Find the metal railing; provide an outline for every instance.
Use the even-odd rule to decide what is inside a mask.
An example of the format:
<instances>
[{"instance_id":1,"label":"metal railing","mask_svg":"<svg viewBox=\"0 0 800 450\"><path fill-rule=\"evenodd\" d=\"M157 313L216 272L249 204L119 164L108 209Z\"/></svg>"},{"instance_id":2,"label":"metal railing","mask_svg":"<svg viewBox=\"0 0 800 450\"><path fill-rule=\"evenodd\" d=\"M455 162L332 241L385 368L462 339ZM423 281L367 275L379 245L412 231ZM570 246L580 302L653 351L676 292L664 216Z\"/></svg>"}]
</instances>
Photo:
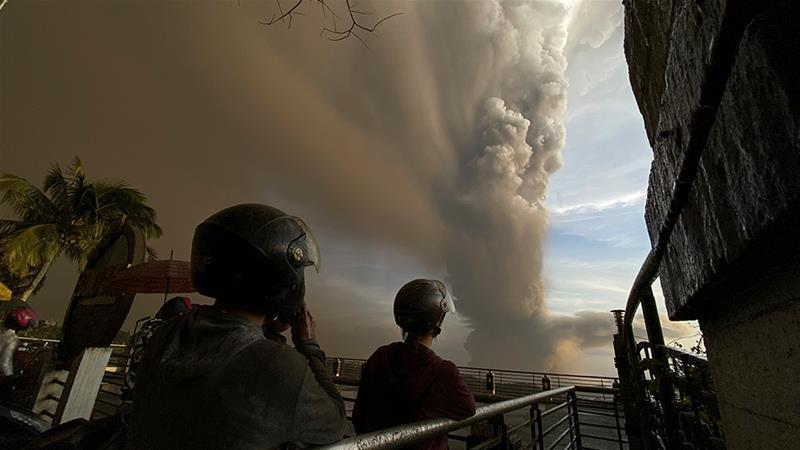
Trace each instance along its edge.
<instances>
[{"instance_id":1,"label":"metal railing","mask_svg":"<svg viewBox=\"0 0 800 450\"><path fill-rule=\"evenodd\" d=\"M617 379L609 377L520 371L467 367L459 367L459 371L478 402L485 403L492 403L568 386L575 386L575 404L580 411L578 426L583 427L583 448L626 449L628 443L625 428L626 422L617 388ZM328 358L327 365L336 383L342 386L358 386L364 360L355 358L334 358ZM451 439L463 441L465 436L450 434ZM567 398L551 398L550 401L563 403ZM345 397L345 401L352 405L356 398ZM519 424L511 424L515 428Z\"/></svg>"},{"instance_id":2,"label":"metal railing","mask_svg":"<svg viewBox=\"0 0 800 450\"><path fill-rule=\"evenodd\" d=\"M503 442L537 448L552 448L553 442L560 442L570 435L570 445L577 446L579 429L582 448L590 449L593 445L598 448L626 448L627 442L624 432L625 418L618 401L614 378L594 376L489 369L483 368L461 367L460 372L480 403L489 403L478 411L489 406L516 404L529 400L535 403L524 419L517 416L510 418L507 428L505 423L497 426L497 435L477 444L481 448L487 448ZM128 346L115 344L95 405L93 418L101 418L115 414L122 403L121 395L129 353ZM357 387L360 380L361 368L366 360L350 358L329 358L327 363L336 383L343 387ZM57 340L34 339L24 338L19 349L30 352L57 345ZM462 441L474 440L475 436L466 436L462 434L449 434L450 439ZM345 401L352 405L356 398L345 396ZM565 408L569 411L568 415L556 414Z\"/></svg>"},{"instance_id":3,"label":"metal railing","mask_svg":"<svg viewBox=\"0 0 800 450\"><path fill-rule=\"evenodd\" d=\"M111 344L112 352L102 381L92 416L94 418L100 418L115 415L122 402L121 396L125 378L125 369L128 363L129 355L129 346L122 344ZM49 347L55 348L61 341L50 339L19 337L18 351L32 353L39 352ZM48 416L52 414L43 413ZM56 379L54 382L60 383Z\"/></svg>"},{"instance_id":4,"label":"metal railing","mask_svg":"<svg viewBox=\"0 0 800 450\"><path fill-rule=\"evenodd\" d=\"M113 348L98 395L93 413L93 418L100 418L115 415L122 404L122 392L125 381L125 375L130 356L129 351L129 347L125 345L116 345L111 348Z\"/></svg>"},{"instance_id":5,"label":"metal railing","mask_svg":"<svg viewBox=\"0 0 800 450\"><path fill-rule=\"evenodd\" d=\"M441 418L427 420L352 437L321 448L335 450L355 449L362 450L373 450L405 447L423 442L485 421L489 421L523 408L530 408L530 419L512 427L502 426L499 434L469 448L476 450L495 447L514 441L516 434L528 432L533 449L554 449L568 437L566 448L581 448L581 440L574 386L567 386L479 407L472 417L459 421ZM565 401L543 411L540 404L565 397ZM560 411L565 411L564 415L545 428L544 419L553 416Z\"/></svg>"},{"instance_id":6,"label":"metal railing","mask_svg":"<svg viewBox=\"0 0 800 450\"><path fill-rule=\"evenodd\" d=\"M484 401L500 400L514 398L565 386L574 386L585 396L609 401L613 400L612 390L617 382L617 378L611 377L543 372L532 372L471 367L458 367L459 371L470 390ZM327 364L336 383L348 385L357 385L361 374L361 368L367 360L355 358L340 358L332 357L327 359Z\"/></svg>"}]
</instances>

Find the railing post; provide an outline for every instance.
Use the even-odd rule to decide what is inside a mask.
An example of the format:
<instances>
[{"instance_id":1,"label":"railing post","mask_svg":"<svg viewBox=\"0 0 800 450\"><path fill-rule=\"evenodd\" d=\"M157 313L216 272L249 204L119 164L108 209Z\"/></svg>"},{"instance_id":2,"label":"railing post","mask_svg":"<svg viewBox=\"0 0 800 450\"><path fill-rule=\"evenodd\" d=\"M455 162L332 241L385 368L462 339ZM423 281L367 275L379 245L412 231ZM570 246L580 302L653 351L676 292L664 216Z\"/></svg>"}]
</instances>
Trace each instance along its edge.
<instances>
[{"instance_id":1,"label":"railing post","mask_svg":"<svg viewBox=\"0 0 800 450\"><path fill-rule=\"evenodd\" d=\"M341 371L341 366L342 362L340 358L338 358L334 361L333 368L333 376L336 378L340 377Z\"/></svg>"},{"instance_id":2,"label":"railing post","mask_svg":"<svg viewBox=\"0 0 800 450\"><path fill-rule=\"evenodd\" d=\"M613 312L618 329L613 338L613 342L615 354L615 365L618 371L619 379L619 393L625 419L625 429L628 442L628 447L632 450L644 450L648 449L645 437L645 427L641 416L646 410L646 406L641 396L644 391L640 384L644 382L639 378L643 375L638 368L639 360L636 352L632 326L626 324L623 316L624 310L614 310Z\"/></svg>"},{"instance_id":3,"label":"railing post","mask_svg":"<svg viewBox=\"0 0 800 450\"><path fill-rule=\"evenodd\" d=\"M574 424L573 421L573 416L572 412L573 408L573 402L572 404L571 394L567 394L567 413L569 437L569 448L572 449L574 448L574 441L575 439L573 429Z\"/></svg>"},{"instance_id":4,"label":"railing post","mask_svg":"<svg viewBox=\"0 0 800 450\"><path fill-rule=\"evenodd\" d=\"M579 415L575 390L572 390L568 395L568 400L572 406L568 410L568 414L571 414L570 425L572 431L572 422L574 419L574 447L572 442L573 438L573 434L570 430L570 440L571 438L570 448L574 448L581 449L582 447L580 429L579 419Z\"/></svg>"},{"instance_id":5,"label":"railing post","mask_svg":"<svg viewBox=\"0 0 800 450\"><path fill-rule=\"evenodd\" d=\"M622 431L620 421L619 413L617 404L618 404L618 394L614 393L616 394L612 394L612 397L615 420L618 440L619 444L619 449L624 450L622 435Z\"/></svg>"},{"instance_id":6,"label":"railing post","mask_svg":"<svg viewBox=\"0 0 800 450\"><path fill-rule=\"evenodd\" d=\"M535 424L537 431L537 440L534 447L538 447L539 450L544 450L544 443L543 436L542 415L538 403L534 404L536 418L535 422L537 423Z\"/></svg>"},{"instance_id":7,"label":"railing post","mask_svg":"<svg viewBox=\"0 0 800 450\"><path fill-rule=\"evenodd\" d=\"M502 450L510 450L511 446L510 441L510 437L508 432L508 428L505 423L503 415L499 415L500 419L501 435L501 439L499 448Z\"/></svg>"},{"instance_id":8,"label":"railing post","mask_svg":"<svg viewBox=\"0 0 800 450\"><path fill-rule=\"evenodd\" d=\"M530 420L531 444L531 448L536 449L537 438L536 421L537 414L538 408L538 403L535 403L530 406L529 413Z\"/></svg>"},{"instance_id":9,"label":"railing post","mask_svg":"<svg viewBox=\"0 0 800 450\"><path fill-rule=\"evenodd\" d=\"M677 415L675 411L673 386L669 377L668 362L663 348L665 344L657 308L651 285L642 290L641 301L641 306L651 350L651 357L654 363L651 373L657 384L657 398L662 409L662 424L667 446L671 448L678 445L677 426Z\"/></svg>"}]
</instances>

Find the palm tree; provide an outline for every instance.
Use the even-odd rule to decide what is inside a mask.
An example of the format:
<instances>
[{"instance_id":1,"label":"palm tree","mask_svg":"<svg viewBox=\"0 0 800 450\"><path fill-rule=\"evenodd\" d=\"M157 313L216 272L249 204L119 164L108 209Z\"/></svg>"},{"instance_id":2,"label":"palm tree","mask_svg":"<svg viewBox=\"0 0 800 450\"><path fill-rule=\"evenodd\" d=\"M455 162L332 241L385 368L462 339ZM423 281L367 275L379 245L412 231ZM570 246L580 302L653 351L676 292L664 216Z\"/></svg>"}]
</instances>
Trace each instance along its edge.
<instances>
[{"instance_id":1,"label":"palm tree","mask_svg":"<svg viewBox=\"0 0 800 450\"><path fill-rule=\"evenodd\" d=\"M156 212L146 204L146 196L123 181L113 180L88 181L86 177L80 160L76 157L73 164L64 172L58 164L52 165L41 190L22 177L10 174L0 175L0 205L7 205L17 217L16 219L0 219L0 263L17 278L33 277L17 298L25 302L40 285L55 259L63 254L83 267L88 257L106 235L117 230L125 223L141 230L146 238L157 238L163 233L156 223Z\"/></svg>"}]
</instances>

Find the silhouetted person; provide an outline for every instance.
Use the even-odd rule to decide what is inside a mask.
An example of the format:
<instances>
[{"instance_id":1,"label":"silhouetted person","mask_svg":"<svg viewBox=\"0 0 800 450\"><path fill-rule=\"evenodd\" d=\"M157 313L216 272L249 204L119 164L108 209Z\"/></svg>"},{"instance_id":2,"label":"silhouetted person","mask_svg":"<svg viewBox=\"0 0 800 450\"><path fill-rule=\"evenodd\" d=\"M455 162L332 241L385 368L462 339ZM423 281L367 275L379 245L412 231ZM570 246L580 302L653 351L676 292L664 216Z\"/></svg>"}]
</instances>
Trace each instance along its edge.
<instances>
[{"instance_id":1,"label":"silhouetted person","mask_svg":"<svg viewBox=\"0 0 800 450\"><path fill-rule=\"evenodd\" d=\"M9 311L4 319L2 329L0 329L0 376L10 377L14 375L14 358L19 340L17 333L28 329L36 324L37 320L37 315L33 309L26 305L22 305L13 308Z\"/></svg>"},{"instance_id":2,"label":"silhouetted person","mask_svg":"<svg viewBox=\"0 0 800 450\"><path fill-rule=\"evenodd\" d=\"M315 240L303 221L269 206L248 204L231 207L215 214L196 228L192 252L192 274L194 286L200 293L217 299L213 306L196 306L190 313L162 325L150 341L139 369L127 444L131 449L262 449L277 448L287 444L318 445L331 443L341 438L345 419L344 403L325 367L325 356L315 339L315 322L304 306L304 268L318 265L319 255ZM266 319L275 319L291 326L294 349L266 338L261 328Z\"/></svg>"},{"instance_id":3,"label":"silhouetted person","mask_svg":"<svg viewBox=\"0 0 800 450\"><path fill-rule=\"evenodd\" d=\"M394 304L395 321L402 329L405 341L379 347L369 359L363 369L352 419L356 432L360 434L429 418L442 417L459 420L472 416L475 412L475 401L454 363L439 358L431 349L434 338L441 333L441 326L446 313L452 306L446 287L438 280L417 279L405 284L397 294ZM448 437L444 435L414 447L421 449L448 449Z\"/></svg>"}]
</instances>

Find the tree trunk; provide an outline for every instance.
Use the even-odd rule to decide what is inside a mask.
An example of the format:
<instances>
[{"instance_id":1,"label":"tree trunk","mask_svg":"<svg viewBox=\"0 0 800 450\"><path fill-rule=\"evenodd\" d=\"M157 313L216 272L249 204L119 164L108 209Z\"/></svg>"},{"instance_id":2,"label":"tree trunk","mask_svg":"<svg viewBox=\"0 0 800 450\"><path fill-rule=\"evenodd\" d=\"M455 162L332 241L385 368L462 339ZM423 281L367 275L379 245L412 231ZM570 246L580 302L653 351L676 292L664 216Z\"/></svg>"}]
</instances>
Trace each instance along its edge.
<instances>
[{"instance_id":1,"label":"tree trunk","mask_svg":"<svg viewBox=\"0 0 800 450\"><path fill-rule=\"evenodd\" d=\"M44 265L40 268L36 276L26 290L21 293L18 299L24 302L27 302L28 298L34 293L41 283L45 276L55 259L55 255L46 261Z\"/></svg>"}]
</instances>

